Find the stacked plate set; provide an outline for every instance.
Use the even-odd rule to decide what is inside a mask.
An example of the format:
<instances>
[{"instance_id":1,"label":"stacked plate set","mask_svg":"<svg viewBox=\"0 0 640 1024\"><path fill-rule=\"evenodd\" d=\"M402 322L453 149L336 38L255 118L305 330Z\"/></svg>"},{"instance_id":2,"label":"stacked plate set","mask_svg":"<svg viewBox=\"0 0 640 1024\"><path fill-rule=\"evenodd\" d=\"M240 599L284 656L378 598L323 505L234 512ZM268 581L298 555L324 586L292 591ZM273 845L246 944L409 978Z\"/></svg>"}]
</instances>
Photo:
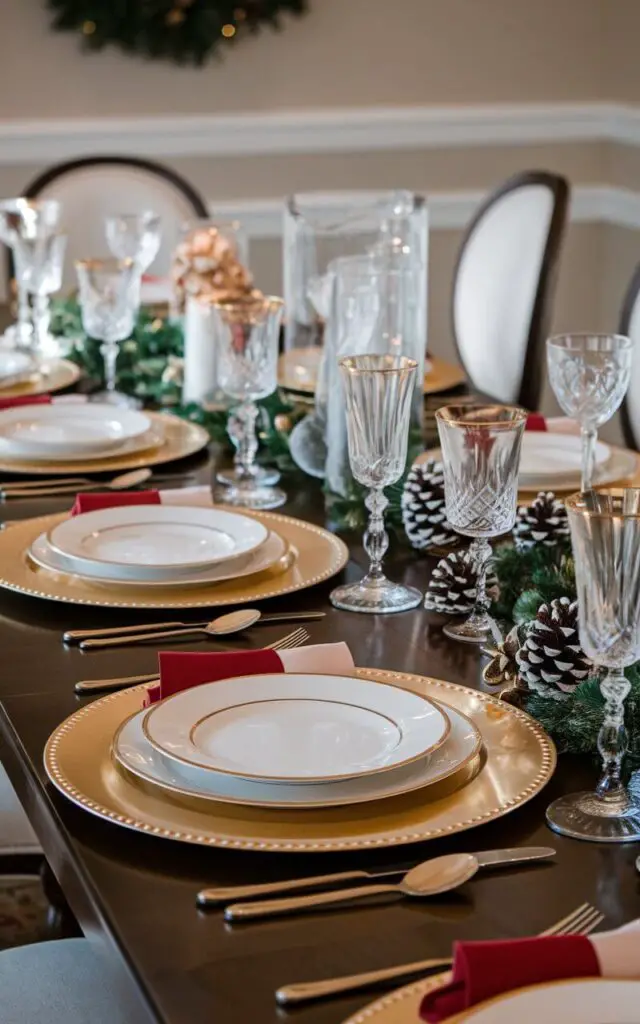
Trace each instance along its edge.
<instances>
[{"instance_id":1,"label":"stacked plate set","mask_svg":"<svg viewBox=\"0 0 640 1024\"><path fill-rule=\"evenodd\" d=\"M69 387L79 379L80 373L79 368L69 361L61 359L42 359L23 351L0 346L0 398L34 395Z\"/></svg>"},{"instance_id":2,"label":"stacked plate set","mask_svg":"<svg viewBox=\"0 0 640 1024\"><path fill-rule=\"evenodd\" d=\"M519 476L519 487L523 490L545 490L562 491L579 490L581 473L582 445L580 436L561 433L532 431L524 433L521 454ZM637 473L637 454L599 441L595 453L595 483L600 486L616 483Z\"/></svg>"}]
</instances>

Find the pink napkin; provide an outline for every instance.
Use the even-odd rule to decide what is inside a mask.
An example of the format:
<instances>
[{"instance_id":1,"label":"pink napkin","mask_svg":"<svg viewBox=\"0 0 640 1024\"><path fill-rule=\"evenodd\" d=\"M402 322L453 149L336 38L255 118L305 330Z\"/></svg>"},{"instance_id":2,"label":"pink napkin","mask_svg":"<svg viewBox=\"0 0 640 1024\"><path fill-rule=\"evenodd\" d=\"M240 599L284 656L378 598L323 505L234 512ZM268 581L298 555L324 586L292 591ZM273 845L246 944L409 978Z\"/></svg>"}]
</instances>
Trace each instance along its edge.
<instances>
[{"instance_id":1,"label":"pink napkin","mask_svg":"<svg viewBox=\"0 0 640 1024\"><path fill-rule=\"evenodd\" d=\"M113 493L115 492L103 492L79 493L71 510L71 516L106 508L136 505L164 504L171 505L186 505L209 506L213 504L211 489L207 486L194 486L190 487L161 490L150 490Z\"/></svg>"},{"instance_id":2,"label":"pink napkin","mask_svg":"<svg viewBox=\"0 0 640 1024\"><path fill-rule=\"evenodd\" d=\"M148 705L191 687L243 675L286 672L323 672L331 674L349 674L353 672L354 666L352 655L346 643L312 645L277 652L270 649L247 651L209 652L159 652L160 683L148 688L144 704Z\"/></svg>"},{"instance_id":3,"label":"pink napkin","mask_svg":"<svg viewBox=\"0 0 640 1024\"><path fill-rule=\"evenodd\" d=\"M640 921L636 921L615 931L599 934L590 938L582 936L558 936L482 942L460 942L454 944L454 961L451 982L424 997L420 1010L421 1020L434 1024L505 992L548 981L594 976L621 978L640 978Z\"/></svg>"},{"instance_id":4,"label":"pink napkin","mask_svg":"<svg viewBox=\"0 0 640 1024\"><path fill-rule=\"evenodd\" d=\"M52 400L50 395L44 394L42 395L32 396L28 395L16 397L0 398L0 410L19 406L35 404L50 404Z\"/></svg>"}]
</instances>

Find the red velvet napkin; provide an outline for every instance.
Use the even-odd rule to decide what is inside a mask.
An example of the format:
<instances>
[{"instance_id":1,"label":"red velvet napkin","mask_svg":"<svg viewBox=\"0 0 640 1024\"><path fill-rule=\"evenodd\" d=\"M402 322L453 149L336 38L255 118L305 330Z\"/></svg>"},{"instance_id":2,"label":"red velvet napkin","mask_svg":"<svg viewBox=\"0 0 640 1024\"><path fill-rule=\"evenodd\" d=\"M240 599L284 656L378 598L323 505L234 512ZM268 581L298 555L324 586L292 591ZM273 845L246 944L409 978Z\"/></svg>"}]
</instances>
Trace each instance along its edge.
<instances>
[{"instance_id":1,"label":"red velvet napkin","mask_svg":"<svg viewBox=\"0 0 640 1024\"><path fill-rule=\"evenodd\" d=\"M546 419L542 414L536 413L532 413L527 416L525 427L526 431L546 432L548 430Z\"/></svg>"},{"instance_id":2,"label":"red velvet napkin","mask_svg":"<svg viewBox=\"0 0 640 1024\"><path fill-rule=\"evenodd\" d=\"M419 1016L429 1024L434 1024L505 992L544 982L570 978L600 976L600 966L594 947L589 939L583 936L555 936L510 940L455 943L452 982L423 997Z\"/></svg>"},{"instance_id":3,"label":"red velvet napkin","mask_svg":"<svg viewBox=\"0 0 640 1024\"><path fill-rule=\"evenodd\" d=\"M71 516L106 508L123 506L161 504L161 499L159 490L147 490L143 491L115 493L109 492L79 493L71 510Z\"/></svg>"},{"instance_id":4,"label":"red velvet napkin","mask_svg":"<svg viewBox=\"0 0 640 1024\"><path fill-rule=\"evenodd\" d=\"M35 404L51 404L51 396L47 394L34 396L27 395L16 397L0 398L0 410L19 406Z\"/></svg>"},{"instance_id":5,"label":"red velvet napkin","mask_svg":"<svg viewBox=\"0 0 640 1024\"><path fill-rule=\"evenodd\" d=\"M228 678L246 675L284 672L284 665L276 651L269 649L261 649L249 651L187 653L183 652L159 652L160 683L148 688L145 704L149 705L183 690L206 683Z\"/></svg>"}]
</instances>

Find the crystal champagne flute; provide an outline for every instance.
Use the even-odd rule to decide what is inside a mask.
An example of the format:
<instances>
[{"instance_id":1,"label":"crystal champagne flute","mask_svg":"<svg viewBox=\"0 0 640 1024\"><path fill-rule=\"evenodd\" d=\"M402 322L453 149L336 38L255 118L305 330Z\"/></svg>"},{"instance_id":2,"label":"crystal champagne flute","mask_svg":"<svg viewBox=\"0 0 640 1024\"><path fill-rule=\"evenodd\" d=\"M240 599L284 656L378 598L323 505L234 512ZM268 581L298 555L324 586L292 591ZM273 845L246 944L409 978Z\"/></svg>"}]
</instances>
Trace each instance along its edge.
<instances>
[{"instance_id":1,"label":"crystal champagne flute","mask_svg":"<svg viewBox=\"0 0 640 1024\"><path fill-rule=\"evenodd\" d=\"M580 645L600 674L600 688L604 701L604 714L596 745L602 759L602 773L595 791L570 794L553 802L547 810L547 821L554 830L573 837L596 841L623 842L640 840L640 802L627 791L621 777L623 759L627 746L627 735L624 722L624 703L631 689L623 671L640 659L640 488L621 490L617 495L591 491L573 495L566 500L574 556L577 589Z\"/></svg>"},{"instance_id":2,"label":"crystal champagne flute","mask_svg":"<svg viewBox=\"0 0 640 1024\"><path fill-rule=\"evenodd\" d=\"M491 405L466 406L452 405L436 410L436 420L441 444L444 475L446 512L448 520L457 533L473 538L470 549L477 571L476 598L472 615L461 624L445 625L444 632L452 638L472 643L484 643L491 637L494 627L488 612L489 603L486 594L486 575L491 553L489 539L509 532L515 523L517 507L517 482L521 444L526 418L524 410L514 407Z\"/></svg>"},{"instance_id":3,"label":"crystal champagne flute","mask_svg":"<svg viewBox=\"0 0 640 1024\"><path fill-rule=\"evenodd\" d=\"M421 593L414 588L391 582L382 572L382 562L388 547L388 536L384 527L384 513L388 503L383 489L396 482L404 472L407 455L410 414L418 364L411 358L386 354L349 356L341 359L339 363L346 404L349 458L354 478L369 489L365 502L370 514L369 524L364 536L364 548L370 560L369 570L361 581L336 587L329 596L333 606L346 610L369 613L386 613L403 611L416 607L422 599Z\"/></svg>"},{"instance_id":4,"label":"crystal champagne flute","mask_svg":"<svg viewBox=\"0 0 640 1024\"><path fill-rule=\"evenodd\" d=\"M25 290L28 295L33 296L33 351L42 356L59 354L59 346L49 332L50 316L50 296L61 289L62 283L64 259L67 240L67 236L53 233L29 238L17 237L14 244L17 278L20 288Z\"/></svg>"},{"instance_id":5,"label":"crystal champagne flute","mask_svg":"<svg viewBox=\"0 0 640 1024\"><path fill-rule=\"evenodd\" d=\"M634 345L631 339L623 335L593 334L554 335L547 342L547 359L550 382L559 404L566 415L577 419L580 425L582 441L582 466L581 491L592 488L597 435L598 428L608 421L618 409L629 386Z\"/></svg>"},{"instance_id":6,"label":"crystal champagne flute","mask_svg":"<svg viewBox=\"0 0 640 1024\"><path fill-rule=\"evenodd\" d=\"M161 218L151 210L139 213L119 214L106 217L105 222L106 239L113 256L120 260L131 259L138 267L141 274L146 272L157 256L161 242Z\"/></svg>"},{"instance_id":7,"label":"crystal champagne flute","mask_svg":"<svg viewBox=\"0 0 640 1024\"><path fill-rule=\"evenodd\" d=\"M12 249L15 263L15 268L17 295L17 323L11 328L17 347L30 348L33 331L29 292L22 279L21 254L17 249L18 240L29 242L39 239L45 239L51 234L56 232L60 217L61 205L57 200L36 200L20 197L0 202L0 241Z\"/></svg>"}]
</instances>

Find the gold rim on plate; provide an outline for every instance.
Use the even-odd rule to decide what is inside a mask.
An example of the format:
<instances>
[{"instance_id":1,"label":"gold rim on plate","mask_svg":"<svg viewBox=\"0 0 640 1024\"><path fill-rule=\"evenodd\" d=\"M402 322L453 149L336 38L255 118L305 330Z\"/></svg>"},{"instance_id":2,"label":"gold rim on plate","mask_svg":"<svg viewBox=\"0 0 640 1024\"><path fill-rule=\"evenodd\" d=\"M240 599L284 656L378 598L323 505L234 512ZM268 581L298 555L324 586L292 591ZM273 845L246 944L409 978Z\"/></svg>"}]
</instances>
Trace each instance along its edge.
<instances>
[{"instance_id":1,"label":"gold rim on plate","mask_svg":"<svg viewBox=\"0 0 640 1024\"><path fill-rule=\"evenodd\" d=\"M28 380L23 380L5 388L0 388L0 399L7 399L17 397L35 396L57 391L70 387L81 378L81 369L71 361L63 359L56 359L49 361L45 361L41 372L36 371Z\"/></svg>"},{"instance_id":2,"label":"gold rim on plate","mask_svg":"<svg viewBox=\"0 0 640 1024\"><path fill-rule=\"evenodd\" d=\"M292 397L301 396L309 396L315 394L316 382L313 376L314 368L312 363L307 369L302 362L303 373L296 372L296 365L299 361L299 351L294 349L279 356L278 375L278 386L284 390L292 393ZM427 358L429 365L424 378L424 395L435 394L450 390L463 384L466 379L465 373L461 366L446 361L429 355Z\"/></svg>"},{"instance_id":3,"label":"gold rim on plate","mask_svg":"<svg viewBox=\"0 0 640 1024\"><path fill-rule=\"evenodd\" d=\"M89 473L112 473L123 470L131 470L175 461L197 453L207 446L210 440L208 432L200 426L173 415L145 411L157 433L164 441L157 446L135 452L98 459L88 459L84 461L70 461L58 460L45 462L22 460L0 460L0 471L9 474L48 475L75 475Z\"/></svg>"},{"instance_id":4,"label":"gold rim on plate","mask_svg":"<svg viewBox=\"0 0 640 1024\"><path fill-rule=\"evenodd\" d=\"M402 685L456 708L471 718L483 737L485 762L481 771L464 786L434 801L426 802L420 791L371 803L316 810L288 810L212 804L206 814L170 800L144 791L118 772L110 757L113 737L123 720L142 707L143 686L109 695L75 712L53 732L45 748L44 765L51 782L72 801L97 816L135 831L197 845L267 852L316 853L391 847L449 835L498 819L532 799L550 779L556 764L555 746L537 722L523 712L488 695L451 683L399 672L357 668L358 677Z\"/></svg>"},{"instance_id":5,"label":"gold rim on plate","mask_svg":"<svg viewBox=\"0 0 640 1024\"><path fill-rule=\"evenodd\" d=\"M155 587L136 586L134 595L132 587L106 582L97 583L65 573L42 568L30 559L27 553L32 543L38 536L66 518L66 514L51 515L17 522L8 530L0 532L0 587L37 597L61 602L102 607L170 609L225 606L245 604L302 590L323 582L339 572L348 561L349 554L346 545L333 534L322 528L295 518L270 512L251 512L243 509L243 513L262 521L267 528L281 535L288 545L289 557L254 575L210 584L203 583L167 590Z\"/></svg>"},{"instance_id":6,"label":"gold rim on plate","mask_svg":"<svg viewBox=\"0 0 640 1024\"><path fill-rule=\"evenodd\" d=\"M377 1024L415 1024L419 1019L419 1013L420 1005L424 996L449 983L452 977L451 972L447 971L430 976L397 989L373 1001L347 1019L343 1024L364 1024L372 1018L377 1018Z\"/></svg>"}]
</instances>

